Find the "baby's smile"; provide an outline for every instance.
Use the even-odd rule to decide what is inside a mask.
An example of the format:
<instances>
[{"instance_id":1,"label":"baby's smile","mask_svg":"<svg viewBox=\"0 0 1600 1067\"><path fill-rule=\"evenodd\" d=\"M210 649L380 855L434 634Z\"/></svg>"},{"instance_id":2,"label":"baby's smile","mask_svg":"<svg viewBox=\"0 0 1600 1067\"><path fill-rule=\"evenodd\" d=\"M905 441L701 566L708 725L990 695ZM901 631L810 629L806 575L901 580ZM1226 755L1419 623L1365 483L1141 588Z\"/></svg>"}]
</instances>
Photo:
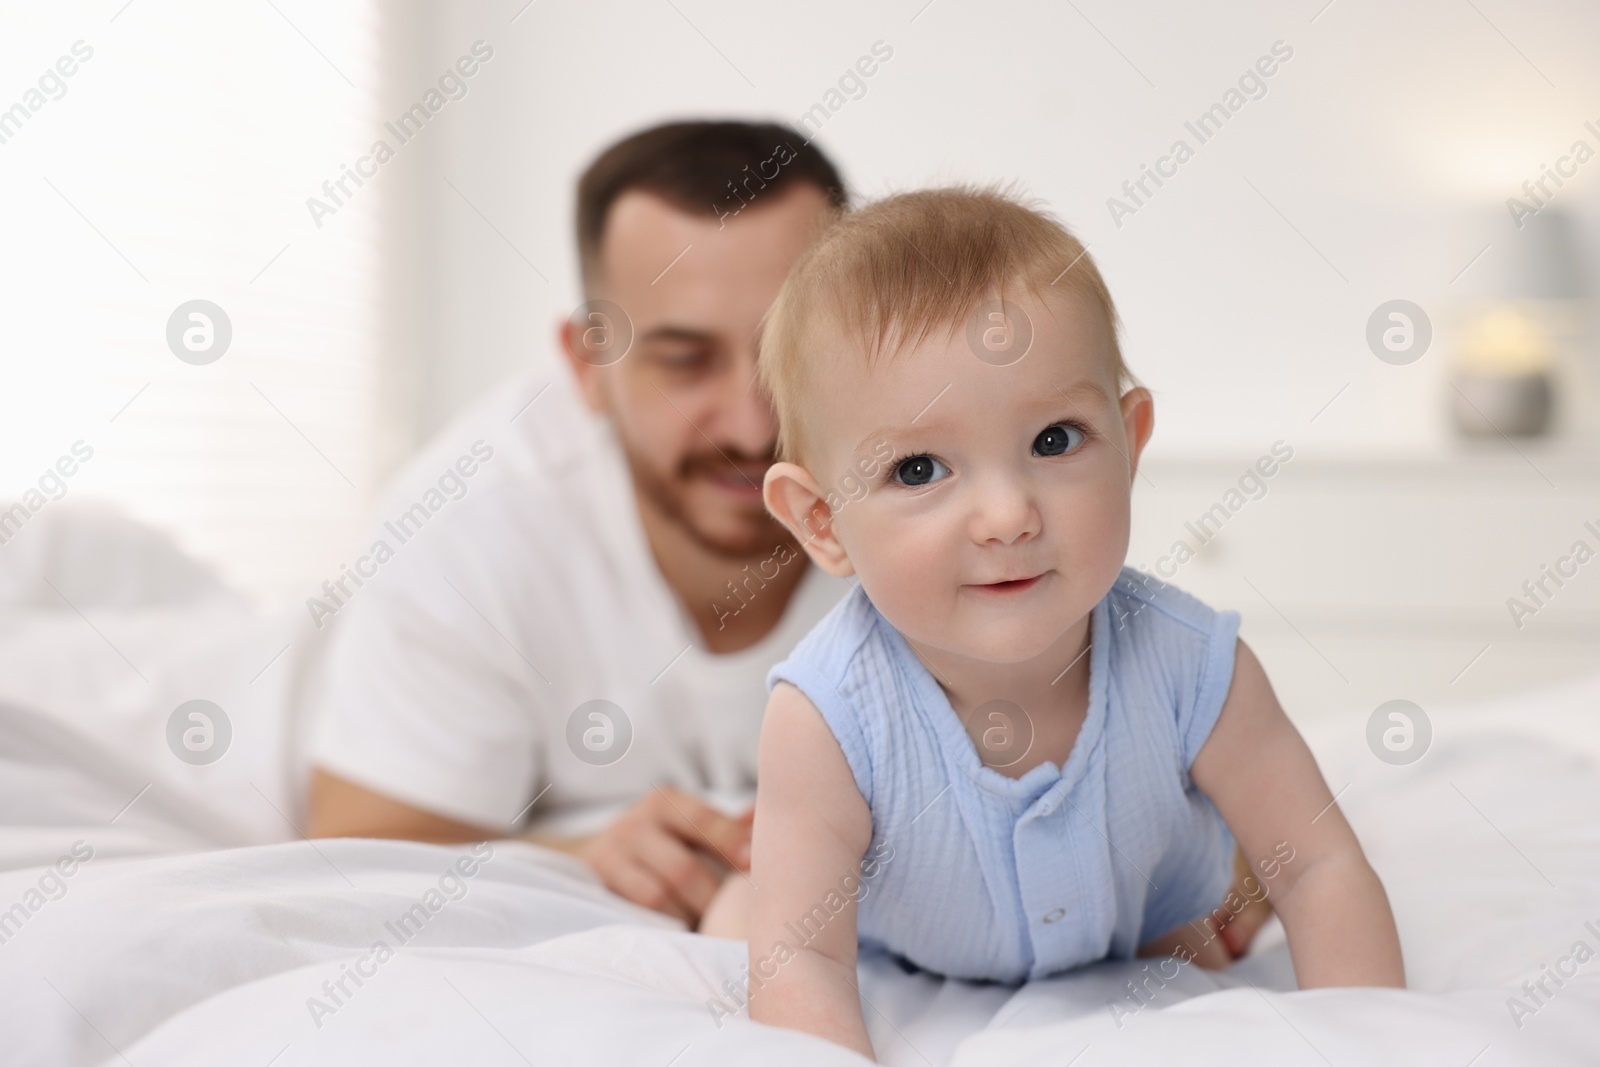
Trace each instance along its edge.
<instances>
[{"instance_id":1,"label":"baby's smile","mask_svg":"<svg viewBox=\"0 0 1600 1067\"><path fill-rule=\"evenodd\" d=\"M816 448L808 469L820 484L829 484L828 471L848 469L853 441L886 441L889 456L864 499L832 517L849 573L856 574L878 610L917 647L932 655L1014 664L1051 657L1115 581L1126 555L1131 477L1125 406L1116 389L1110 326L1091 299L1060 289L1039 297L1022 290L1006 299L1010 309L1028 318L1033 339L1025 357L1001 366L972 351L962 321L892 355L837 354L819 374L809 412ZM1047 679L1061 670L1041 661L1036 664Z\"/></svg>"},{"instance_id":2,"label":"baby's smile","mask_svg":"<svg viewBox=\"0 0 1600 1067\"><path fill-rule=\"evenodd\" d=\"M1051 572L1047 571L1033 576L1001 580L989 583L969 583L963 586L964 590L969 590L980 595L1010 598L1016 597L1036 588L1044 579L1048 578Z\"/></svg>"},{"instance_id":3,"label":"baby's smile","mask_svg":"<svg viewBox=\"0 0 1600 1067\"><path fill-rule=\"evenodd\" d=\"M901 194L840 218L794 267L768 317L758 367L780 417L779 456L764 482L764 500L824 572L860 582L770 675L752 856L751 973L771 982L750 994L751 1019L812 1032L872 1054L855 980L858 942L871 940L934 974L1009 982L1044 977L1109 956L1171 955L1202 967L1227 967L1233 951L1208 933L1224 922L1212 908L1236 873L1292 839L1297 866L1277 884L1300 985L1404 985L1403 957L1383 889L1253 654L1238 637L1239 618L1127 567L1132 479L1154 426L1154 401L1122 363L1111 296L1086 250L1056 221L993 191L953 189ZM918 857L881 869L882 882L804 945L790 971L767 974L760 952L783 939L840 870L862 869L875 842ZM828 488L859 469L866 490L846 500Z\"/></svg>"}]
</instances>

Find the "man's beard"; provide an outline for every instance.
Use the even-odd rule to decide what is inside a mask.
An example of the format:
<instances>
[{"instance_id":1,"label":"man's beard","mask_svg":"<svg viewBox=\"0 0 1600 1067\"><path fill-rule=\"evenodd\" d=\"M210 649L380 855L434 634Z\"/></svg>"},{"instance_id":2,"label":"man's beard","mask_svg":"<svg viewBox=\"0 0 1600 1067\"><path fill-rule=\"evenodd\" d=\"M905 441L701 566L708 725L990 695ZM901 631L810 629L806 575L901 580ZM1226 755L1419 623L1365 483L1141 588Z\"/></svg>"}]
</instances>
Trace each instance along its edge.
<instances>
[{"instance_id":1,"label":"man's beard","mask_svg":"<svg viewBox=\"0 0 1600 1067\"><path fill-rule=\"evenodd\" d=\"M749 518L741 522L742 531L729 535L706 529L691 512L684 498L684 486L707 470L727 468L731 462L720 454L691 454L682 460L672 480L664 479L623 440L622 449L636 488L657 510L681 529L698 545L713 555L730 560L742 560L772 552L778 545L794 541L787 529L763 508L749 513ZM745 460L772 463L772 457ZM746 457L735 455L732 459L741 460Z\"/></svg>"}]
</instances>

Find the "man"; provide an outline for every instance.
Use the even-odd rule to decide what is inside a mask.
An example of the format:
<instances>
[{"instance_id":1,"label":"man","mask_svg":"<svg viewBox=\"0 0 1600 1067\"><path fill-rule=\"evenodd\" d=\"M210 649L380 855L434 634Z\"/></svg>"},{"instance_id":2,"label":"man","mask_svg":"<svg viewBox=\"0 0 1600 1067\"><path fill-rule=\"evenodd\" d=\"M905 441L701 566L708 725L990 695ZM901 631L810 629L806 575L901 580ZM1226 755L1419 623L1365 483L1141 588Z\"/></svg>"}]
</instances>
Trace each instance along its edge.
<instances>
[{"instance_id":1,"label":"man","mask_svg":"<svg viewBox=\"0 0 1600 1067\"><path fill-rule=\"evenodd\" d=\"M392 557L339 608L313 751L312 834L462 841L507 835L547 817L609 807L622 813L596 832L533 838L580 855L616 893L694 923L729 867L747 862L749 819L729 818L693 794L751 790L766 674L849 587L815 570L764 507L759 490L777 438L772 411L753 385L758 326L793 261L845 194L833 164L790 128L768 124L694 122L652 128L613 145L588 168L578 184L577 235L585 294L596 306L559 329L567 366L542 394L535 379L469 417L416 464L383 510ZM423 489L462 458L463 497L416 513Z\"/></svg>"}]
</instances>

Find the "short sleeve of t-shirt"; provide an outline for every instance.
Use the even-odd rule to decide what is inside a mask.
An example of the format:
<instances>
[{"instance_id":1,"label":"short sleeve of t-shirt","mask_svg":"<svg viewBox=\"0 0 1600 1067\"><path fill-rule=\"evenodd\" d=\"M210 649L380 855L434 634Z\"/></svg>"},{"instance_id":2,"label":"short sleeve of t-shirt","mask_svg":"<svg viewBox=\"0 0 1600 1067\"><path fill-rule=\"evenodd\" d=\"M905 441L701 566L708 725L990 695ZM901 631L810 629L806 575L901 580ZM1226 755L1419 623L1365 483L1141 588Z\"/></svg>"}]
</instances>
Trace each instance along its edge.
<instances>
[{"instance_id":1,"label":"short sleeve of t-shirt","mask_svg":"<svg viewBox=\"0 0 1600 1067\"><path fill-rule=\"evenodd\" d=\"M494 453L461 487L454 445L432 446L408 470L383 506L368 543L387 542L392 554L378 567L352 560L369 577L339 605L311 701L317 713L310 759L326 771L418 808L498 831L533 824L582 833L663 785L719 797L752 791L767 672L843 594L847 584L811 568L801 577L778 625L757 644L733 653L709 653L655 562L637 512L625 458L609 424L588 415L575 384L561 375L544 390L537 381L520 382L504 399L470 414L441 440L485 438L481 451ZM805 566L803 554L790 552L769 566ZM597 749L589 726L604 719L603 744Z\"/></svg>"},{"instance_id":2,"label":"short sleeve of t-shirt","mask_svg":"<svg viewBox=\"0 0 1600 1067\"><path fill-rule=\"evenodd\" d=\"M506 830L526 804L540 762L541 722L546 696L533 668L494 636L511 628L500 615L493 577L463 565L461 537L443 537L407 547L384 567L383 580L359 590L334 621L337 631L325 669L324 704L338 712L322 717L314 748L315 761L328 771L424 809L489 829Z\"/></svg>"}]
</instances>

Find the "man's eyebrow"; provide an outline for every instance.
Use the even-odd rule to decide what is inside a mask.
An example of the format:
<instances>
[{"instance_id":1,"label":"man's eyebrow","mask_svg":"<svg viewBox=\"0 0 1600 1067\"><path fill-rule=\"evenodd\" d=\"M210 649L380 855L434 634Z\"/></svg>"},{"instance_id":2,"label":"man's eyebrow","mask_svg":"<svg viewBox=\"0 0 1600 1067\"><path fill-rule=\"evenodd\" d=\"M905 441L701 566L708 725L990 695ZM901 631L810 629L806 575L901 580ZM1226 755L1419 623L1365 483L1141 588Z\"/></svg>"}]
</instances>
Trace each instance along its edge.
<instances>
[{"instance_id":1,"label":"man's eyebrow","mask_svg":"<svg viewBox=\"0 0 1600 1067\"><path fill-rule=\"evenodd\" d=\"M661 341L703 342L713 340L714 336L713 332L686 327L668 325L656 327L636 338L636 343L647 343Z\"/></svg>"},{"instance_id":2,"label":"man's eyebrow","mask_svg":"<svg viewBox=\"0 0 1600 1067\"><path fill-rule=\"evenodd\" d=\"M1035 406L1044 409L1057 407L1063 398L1076 409L1081 404L1106 403L1109 396L1100 384L1090 379L1085 379L1068 386L1054 386L1049 392L1041 394ZM866 435L856 447L857 455L868 449L869 445L879 441L887 441L926 427L928 423L917 424L922 420L920 414L918 419L902 426L884 425Z\"/></svg>"}]
</instances>

